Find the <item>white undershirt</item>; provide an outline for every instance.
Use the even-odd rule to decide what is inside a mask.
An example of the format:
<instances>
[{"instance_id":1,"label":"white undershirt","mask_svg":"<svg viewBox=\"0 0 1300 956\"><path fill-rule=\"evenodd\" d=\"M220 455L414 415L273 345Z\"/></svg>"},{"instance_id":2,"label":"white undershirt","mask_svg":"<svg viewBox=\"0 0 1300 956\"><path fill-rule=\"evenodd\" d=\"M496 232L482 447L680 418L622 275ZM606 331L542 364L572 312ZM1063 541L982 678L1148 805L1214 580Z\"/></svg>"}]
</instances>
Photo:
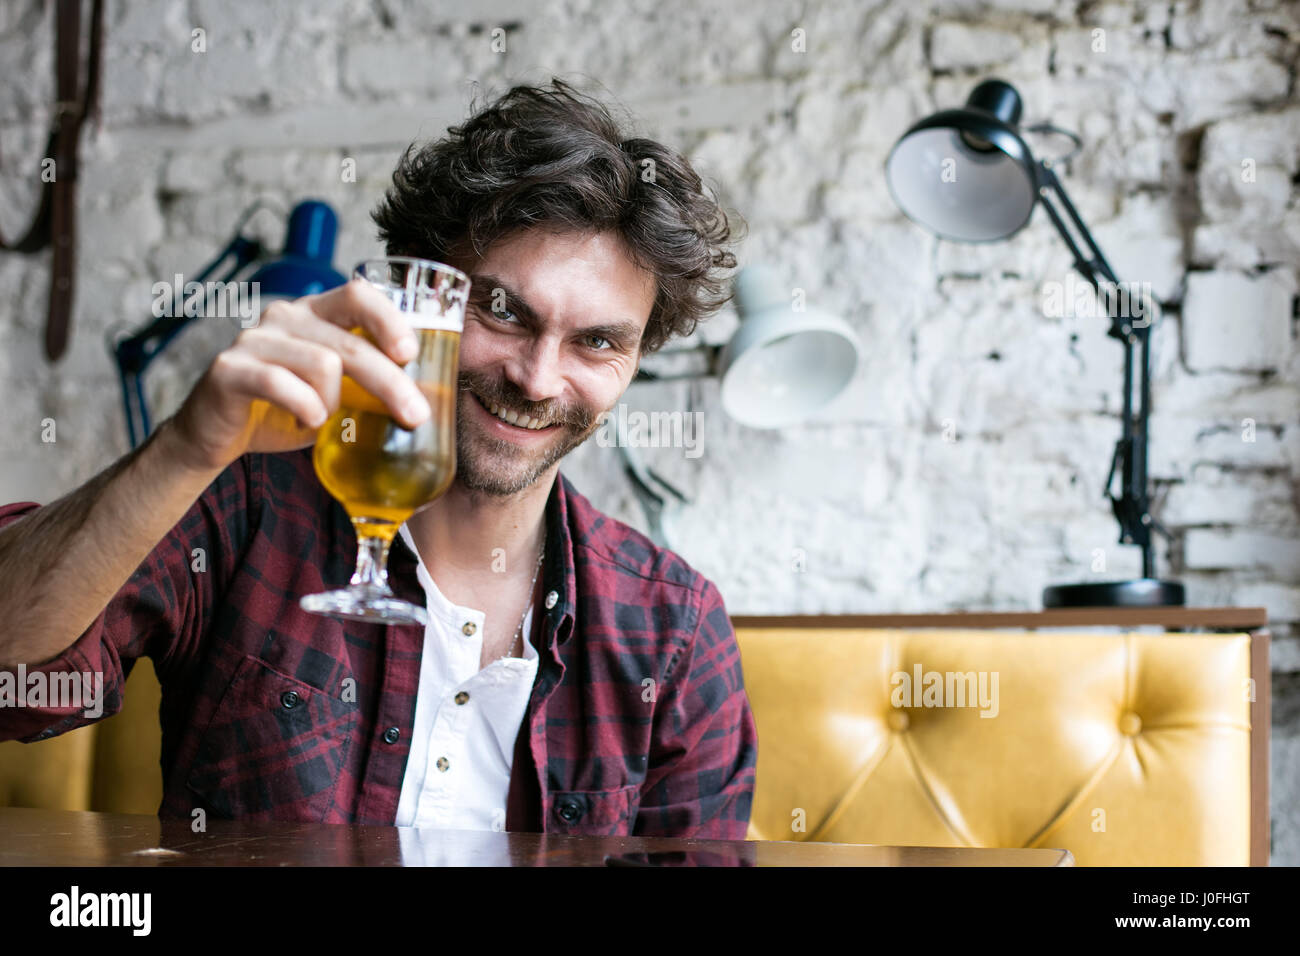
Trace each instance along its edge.
<instances>
[{"instance_id":1,"label":"white undershirt","mask_svg":"<svg viewBox=\"0 0 1300 956\"><path fill-rule=\"evenodd\" d=\"M504 830L509 780L515 744L538 668L539 656L529 637L534 612L529 608L522 631L524 658L502 658L480 669L485 612L453 604L437 589L404 523L398 531L417 558L417 576L425 591L429 616L423 643L412 743L395 818L395 825L451 829ZM463 704L455 701L461 691L469 695ZM472 634L463 633L466 624L472 624ZM440 769L438 759L445 758L445 769Z\"/></svg>"}]
</instances>

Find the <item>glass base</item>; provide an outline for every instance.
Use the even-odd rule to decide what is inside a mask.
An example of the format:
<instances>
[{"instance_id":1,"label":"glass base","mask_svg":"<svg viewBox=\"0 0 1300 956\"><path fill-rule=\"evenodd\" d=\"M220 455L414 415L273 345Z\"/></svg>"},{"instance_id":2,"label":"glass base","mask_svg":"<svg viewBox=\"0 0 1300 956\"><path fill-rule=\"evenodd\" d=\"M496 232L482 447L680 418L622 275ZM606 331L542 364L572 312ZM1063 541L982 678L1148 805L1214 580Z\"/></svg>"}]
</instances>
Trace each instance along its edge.
<instances>
[{"instance_id":1,"label":"glass base","mask_svg":"<svg viewBox=\"0 0 1300 956\"><path fill-rule=\"evenodd\" d=\"M428 619L427 610L395 596L391 591L360 587L351 587L331 591L307 595L300 599L300 607L309 612L366 623L401 624L417 624L427 627Z\"/></svg>"}]
</instances>

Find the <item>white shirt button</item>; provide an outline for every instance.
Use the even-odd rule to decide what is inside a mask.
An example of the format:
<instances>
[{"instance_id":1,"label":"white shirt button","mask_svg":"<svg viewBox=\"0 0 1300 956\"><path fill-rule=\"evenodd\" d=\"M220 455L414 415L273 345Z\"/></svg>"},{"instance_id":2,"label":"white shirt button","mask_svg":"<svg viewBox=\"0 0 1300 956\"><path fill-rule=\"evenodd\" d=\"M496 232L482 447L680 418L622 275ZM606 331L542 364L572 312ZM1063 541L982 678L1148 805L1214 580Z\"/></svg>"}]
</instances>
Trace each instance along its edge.
<instances>
[{"instance_id":1,"label":"white shirt button","mask_svg":"<svg viewBox=\"0 0 1300 956\"><path fill-rule=\"evenodd\" d=\"M554 607L558 600L558 593L553 590L547 593L545 601L545 605L548 610Z\"/></svg>"}]
</instances>

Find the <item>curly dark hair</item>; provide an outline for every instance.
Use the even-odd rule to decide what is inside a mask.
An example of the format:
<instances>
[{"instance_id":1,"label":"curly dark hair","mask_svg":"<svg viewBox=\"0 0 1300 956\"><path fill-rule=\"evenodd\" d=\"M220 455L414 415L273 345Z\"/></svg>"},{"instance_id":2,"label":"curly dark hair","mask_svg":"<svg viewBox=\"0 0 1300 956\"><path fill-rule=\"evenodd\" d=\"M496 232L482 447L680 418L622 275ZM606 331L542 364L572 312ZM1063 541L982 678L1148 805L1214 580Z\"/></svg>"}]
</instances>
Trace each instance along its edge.
<instances>
[{"instance_id":1,"label":"curly dark hair","mask_svg":"<svg viewBox=\"0 0 1300 956\"><path fill-rule=\"evenodd\" d=\"M472 250L478 256L495 241L521 229L537 226L580 232L614 230L620 234L637 265L656 276L657 294L641 343L641 354L653 353L672 337L690 335L701 321L731 298L729 274L737 262L727 245L734 240L732 222L684 156L652 139L625 137L606 105L554 77L548 87L516 86L469 117L462 125L450 127L446 138L405 149L382 201L371 214L389 254L444 259Z\"/></svg>"}]
</instances>

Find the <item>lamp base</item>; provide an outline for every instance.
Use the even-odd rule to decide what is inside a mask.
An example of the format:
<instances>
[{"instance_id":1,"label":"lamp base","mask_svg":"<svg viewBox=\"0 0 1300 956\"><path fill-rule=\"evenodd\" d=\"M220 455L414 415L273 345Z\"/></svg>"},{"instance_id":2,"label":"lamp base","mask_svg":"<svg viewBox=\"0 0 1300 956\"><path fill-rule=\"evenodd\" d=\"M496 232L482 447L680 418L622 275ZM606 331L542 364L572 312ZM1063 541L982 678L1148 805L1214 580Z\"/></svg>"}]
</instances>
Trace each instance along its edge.
<instances>
[{"instance_id":1,"label":"lamp base","mask_svg":"<svg viewBox=\"0 0 1300 956\"><path fill-rule=\"evenodd\" d=\"M1182 583L1146 578L1127 581L1101 582L1048 586L1043 591L1043 608L1102 607L1134 607L1181 606L1185 604L1185 592Z\"/></svg>"}]
</instances>

